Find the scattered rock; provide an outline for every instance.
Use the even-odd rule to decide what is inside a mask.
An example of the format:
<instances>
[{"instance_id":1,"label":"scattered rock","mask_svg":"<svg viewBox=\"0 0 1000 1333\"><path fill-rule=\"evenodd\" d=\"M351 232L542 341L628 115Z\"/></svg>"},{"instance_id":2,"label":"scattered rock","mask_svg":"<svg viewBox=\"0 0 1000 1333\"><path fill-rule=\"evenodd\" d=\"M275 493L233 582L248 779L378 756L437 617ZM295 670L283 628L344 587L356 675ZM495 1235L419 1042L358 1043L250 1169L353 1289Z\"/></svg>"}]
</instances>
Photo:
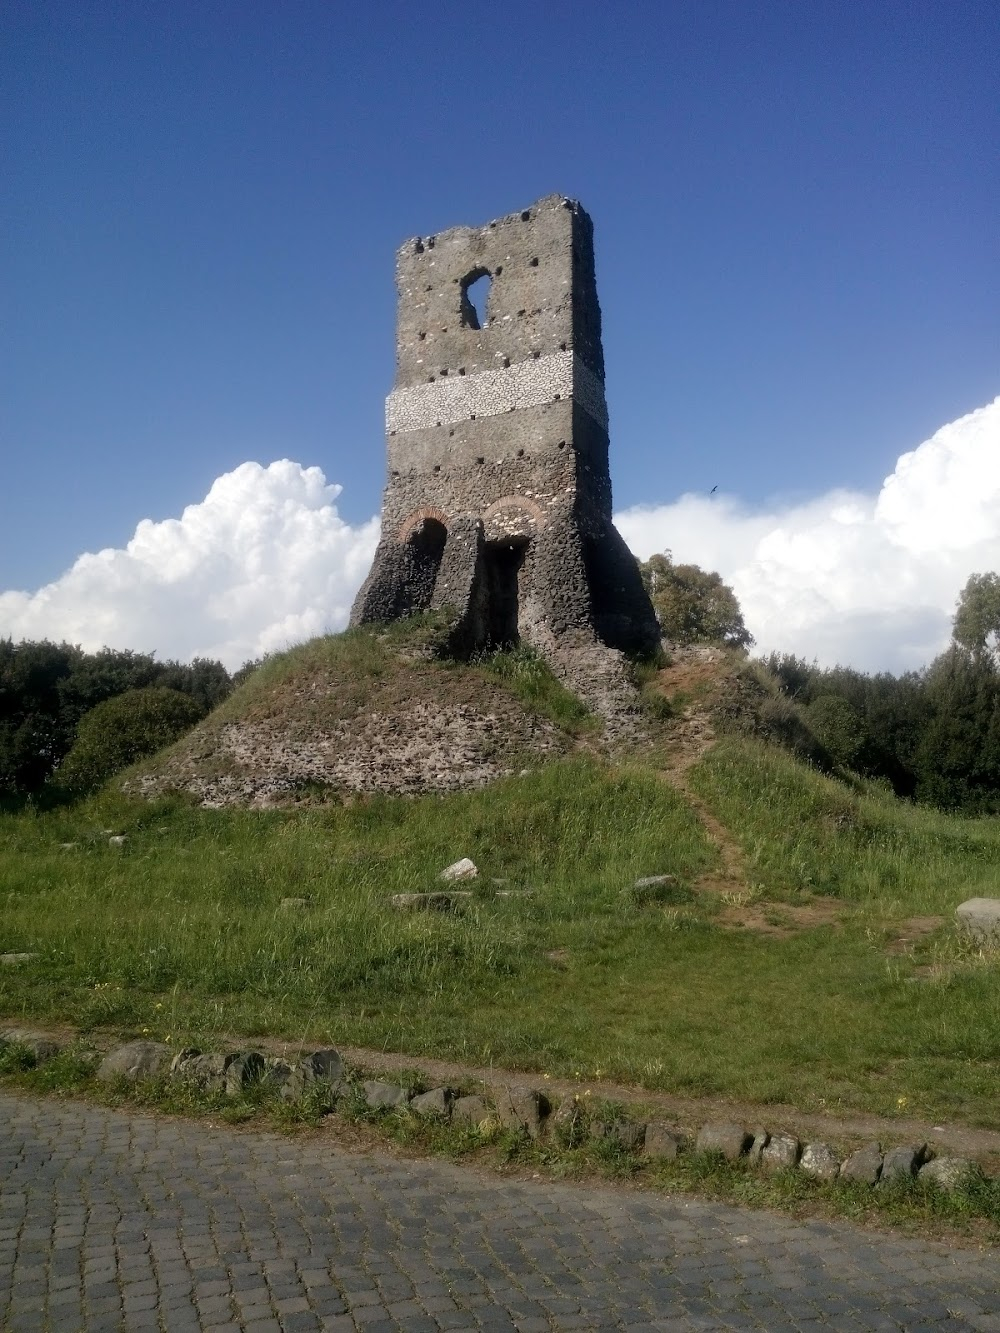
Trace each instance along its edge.
<instances>
[{"instance_id":1,"label":"scattered rock","mask_svg":"<svg viewBox=\"0 0 1000 1333\"><path fill-rule=\"evenodd\" d=\"M565 1148L575 1148L582 1142L584 1135L584 1114L579 1099L575 1097L567 1097L557 1106L548 1123L551 1132L558 1143Z\"/></svg>"},{"instance_id":2,"label":"scattered rock","mask_svg":"<svg viewBox=\"0 0 1000 1333\"><path fill-rule=\"evenodd\" d=\"M362 1086L366 1104L373 1109L393 1109L407 1106L410 1100L410 1094L408 1090L398 1085L377 1081L365 1081Z\"/></svg>"},{"instance_id":3,"label":"scattered rock","mask_svg":"<svg viewBox=\"0 0 1000 1333\"><path fill-rule=\"evenodd\" d=\"M478 869L472 860L468 858L464 858L452 864L440 872L439 878L444 881L454 881L474 878L478 876Z\"/></svg>"},{"instance_id":4,"label":"scattered rock","mask_svg":"<svg viewBox=\"0 0 1000 1333\"><path fill-rule=\"evenodd\" d=\"M765 1168L772 1170L795 1167L798 1162L801 1149L800 1141L794 1136L787 1134L780 1133L775 1135L771 1135L761 1154L761 1163Z\"/></svg>"},{"instance_id":5,"label":"scattered rock","mask_svg":"<svg viewBox=\"0 0 1000 1333\"><path fill-rule=\"evenodd\" d=\"M742 1127L730 1122L708 1123L702 1126L697 1135L696 1150L702 1152L719 1152L729 1160L736 1160L748 1149L752 1141L751 1135Z\"/></svg>"},{"instance_id":6,"label":"scattered rock","mask_svg":"<svg viewBox=\"0 0 1000 1333\"><path fill-rule=\"evenodd\" d=\"M0 965L7 966L17 966L35 959L39 955L31 952L13 952L0 954Z\"/></svg>"},{"instance_id":7,"label":"scattered rock","mask_svg":"<svg viewBox=\"0 0 1000 1333\"><path fill-rule=\"evenodd\" d=\"M38 1064L57 1055L61 1049L60 1044L43 1034L25 1029L12 1028L4 1031L0 1036L0 1045L6 1043L19 1045L30 1050Z\"/></svg>"},{"instance_id":8,"label":"scattered rock","mask_svg":"<svg viewBox=\"0 0 1000 1333\"><path fill-rule=\"evenodd\" d=\"M988 898L972 898L959 905L956 910L956 920L959 928L974 938L987 942L1000 942L1000 899Z\"/></svg>"},{"instance_id":9,"label":"scattered rock","mask_svg":"<svg viewBox=\"0 0 1000 1333\"><path fill-rule=\"evenodd\" d=\"M280 909L286 911L303 910L309 906L309 899L304 897L286 897L281 899L280 904Z\"/></svg>"},{"instance_id":10,"label":"scattered rock","mask_svg":"<svg viewBox=\"0 0 1000 1333\"><path fill-rule=\"evenodd\" d=\"M903 1146L892 1149L885 1154L879 1185L883 1185L891 1181L912 1177L926 1159L927 1144L916 1146Z\"/></svg>"},{"instance_id":11,"label":"scattered rock","mask_svg":"<svg viewBox=\"0 0 1000 1333\"><path fill-rule=\"evenodd\" d=\"M840 1174L842 1179L854 1180L872 1186L876 1184L882 1171L883 1157L880 1143L874 1142L855 1152L842 1164Z\"/></svg>"},{"instance_id":12,"label":"scattered rock","mask_svg":"<svg viewBox=\"0 0 1000 1333\"><path fill-rule=\"evenodd\" d=\"M244 1051L225 1056L225 1093L230 1096L239 1096L246 1086L260 1079L265 1071L265 1062L262 1055L255 1051Z\"/></svg>"},{"instance_id":13,"label":"scattered rock","mask_svg":"<svg viewBox=\"0 0 1000 1333\"><path fill-rule=\"evenodd\" d=\"M170 1063L170 1076L206 1091L224 1091L226 1082L226 1055L219 1053L202 1054L198 1049L189 1048L179 1051Z\"/></svg>"},{"instance_id":14,"label":"scattered rock","mask_svg":"<svg viewBox=\"0 0 1000 1333\"><path fill-rule=\"evenodd\" d=\"M840 1159L831 1146L821 1142L807 1144L803 1150L799 1165L803 1171L821 1180L834 1180L840 1172Z\"/></svg>"},{"instance_id":15,"label":"scattered rock","mask_svg":"<svg viewBox=\"0 0 1000 1333\"><path fill-rule=\"evenodd\" d=\"M589 1132L592 1139L606 1142L623 1151L635 1151L643 1146L646 1132L645 1124L623 1119L617 1119L609 1121L594 1121Z\"/></svg>"},{"instance_id":16,"label":"scattered rock","mask_svg":"<svg viewBox=\"0 0 1000 1333\"><path fill-rule=\"evenodd\" d=\"M760 1129L754 1132L753 1140L747 1155L748 1161L755 1165L760 1165L763 1151L769 1141L770 1135L766 1130Z\"/></svg>"},{"instance_id":17,"label":"scattered rock","mask_svg":"<svg viewBox=\"0 0 1000 1333\"><path fill-rule=\"evenodd\" d=\"M326 1081L334 1085L339 1085L344 1081L345 1073L342 1058L337 1050L333 1048L322 1048L315 1051L309 1056L305 1058L305 1062L311 1067L316 1078Z\"/></svg>"},{"instance_id":18,"label":"scattered rock","mask_svg":"<svg viewBox=\"0 0 1000 1333\"><path fill-rule=\"evenodd\" d=\"M676 876L665 874L637 879L624 893L635 903L641 905L650 903L675 901L686 898L690 895L682 889Z\"/></svg>"},{"instance_id":19,"label":"scattered rock","mask_svg":"<svg viewBox=\"0 0 1000 1333\"><path fill-rule=\"evenodd\" d=\"M97 1071L97 1077L103 1081L110 1081L117 1078L123 1078L133 1081L154 1077L168 1069L174 1053L169 1045L145 1040L136 1040L114 1049L105 1056Z\"/></svg>"},{"instance_id":20,"label":"scattered rock","mask_svg":"<svg viewBox=\"0 0 1000 1333\"><path fill-rule=\"evenodd\" d=\"M532 1139L537 1139L541 1133L542 1121L550 1109L547 1099L539 1090L520 1087L505 1087L496 1095L497 1111L501 1124L508 1128L518 1129L528 1133Z\"/></svg>"},{"instance_id":21,"label":"scattered rock","mask_svg":"<svg viewBox=\"0 0 1000 1333\"><path fill-rule=\"evenodd\" d=\"M673 1159L677 1157L680 1145L680 1135L663 1123L658 1121L646 1123L643 1147L644 1156L668 1159Z\"/></svg>"},{"instance_id":22,"label":"scattered rock","mask_svg":"<svg viewBox=\"0 0 1000 1333\"><path fill-rule=\"evenodd\" d=\"M919 1170L919 1180L924 1181L931 1181L944 1191L953 1192L971 1177L981 1177L983 1173L979 1165L967 1158L943 1156L935 1159L923 1165Z\"/></svg>"},{"instance_id":23,"label":"scattered rock","mask_svg":"<svg viewBox=\"0 0 1000 1333\"><path fill-rule=\"evenodd\" d=\"M67 842L59 844L59 850L66 851L73 850L79 846L79 842Z\"/></svg>"},{"instance_id":24,"label":"scattered rock","mask_svg":"<svg viewBox=\"0 0 1000 1333\"><path fill-rule=\"evenodd\" d=\"M507 899L530 898L534 896L534 891L530 889L498 889L495 894L495 898Z\"/></svg>"},{"instance_id":25,"label":"scattered rock","mask_svg":"<svg viewBox=\"0 0 1000 1333\"><path fill-rule=\"evenodd\" d=\"M396 910L405 911L427 910L446 911L451 910L457 903L473 898L471 891L457 891L443 892L438 891L423 893L398 893L391 896L390 903Z\"/></svg>"},{"instance_id":26,"label":"scattered rock","mask_svg":"<svg viewBox=\"0 0 1000 1333\"><path fill-rule=\"evenodd\" d=\"M446 1088L436 1088L413 1097L409 1104L411 1111L420 1116L435 1119L447 1119L450 1113L452 1096L451 1091Z\"/></svg>"},{"instance_id":27,"label":"scattered rock","mask_svg":"<svg viewBox=\"0 0 1000 1333\"><path fill-rule=\"evenodd\" d=\"M452 1122L458 1124L478 1126L489 1120L490 1113L486 1101L481 1096L471 1095L457 1098L452 1107Z\"/></svg>"},{"instance_id":28,"label":"scattered rock","mask_svg":"<svg viewBox=\"0 0 1000 1333\"><path fill-rule=\"evenodd\" d=\"M121 847L125 845L128 840L127 835L121 834L109 836L109 845Z\"/></svg>"}]
</instances>

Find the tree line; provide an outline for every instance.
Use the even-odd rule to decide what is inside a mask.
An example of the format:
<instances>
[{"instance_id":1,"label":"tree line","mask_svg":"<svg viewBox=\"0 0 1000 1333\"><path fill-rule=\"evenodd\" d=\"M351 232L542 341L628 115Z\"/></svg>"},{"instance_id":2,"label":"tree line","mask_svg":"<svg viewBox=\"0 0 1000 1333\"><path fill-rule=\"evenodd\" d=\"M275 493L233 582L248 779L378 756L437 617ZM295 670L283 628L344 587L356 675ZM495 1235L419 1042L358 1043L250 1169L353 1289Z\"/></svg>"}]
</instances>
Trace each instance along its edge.
<instances>
[{"instance_id":1,"label":"tree line","mask_svg":"<svg viewBox=\"0 0 1000 1333\"><path fill-rule=\"evenodd\" d=\"M161 714L190 726L226 698L246 669L232 677L221 662L198 658L186 665L175 661L157 662L151 655L107 649L90 654L73 645L0 639L0 795L22 797L37 794L63 765L75 745L82 721L114 699L129 699L128 705L118 705L123 716L104 716L104 730L122 740L129 729L153 728L151 736L166 735L157 717ZM100 712L90 728L96 731L101 723Z\"/></svg>"}]
</instances>

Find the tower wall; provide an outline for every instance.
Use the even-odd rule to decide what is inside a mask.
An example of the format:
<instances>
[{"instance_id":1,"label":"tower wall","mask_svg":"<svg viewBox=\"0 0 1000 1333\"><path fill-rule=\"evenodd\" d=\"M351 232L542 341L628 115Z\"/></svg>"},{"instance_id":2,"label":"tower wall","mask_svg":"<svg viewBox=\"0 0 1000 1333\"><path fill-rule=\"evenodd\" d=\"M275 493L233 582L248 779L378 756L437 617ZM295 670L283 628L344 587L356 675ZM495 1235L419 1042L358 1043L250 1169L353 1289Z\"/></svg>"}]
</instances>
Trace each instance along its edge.
<instances>
[{"instance_id":1,"label":"tower wall","mask_svg":"<svg viewBox=\"0 0 1000 1333\"><path fill-rule=\"evenodd\" d=\"M524 210L477 228L460 227L407 242L397 254L397 374L386 405L388 477L383 499L382 535L374 566L354 605L352 624L387 619L432 605L452 605L460 615L462 636L471 647L510 642L522 636L542 647L570 631L599 637L611 646L641 650L658 642L658 629L635 564L611 523L611 492L600 311L596 290L592 222L577 202L551 195ZM469 288L483 277L491 281L484 320L478 318Z\"/></svg>"}]
</instances>

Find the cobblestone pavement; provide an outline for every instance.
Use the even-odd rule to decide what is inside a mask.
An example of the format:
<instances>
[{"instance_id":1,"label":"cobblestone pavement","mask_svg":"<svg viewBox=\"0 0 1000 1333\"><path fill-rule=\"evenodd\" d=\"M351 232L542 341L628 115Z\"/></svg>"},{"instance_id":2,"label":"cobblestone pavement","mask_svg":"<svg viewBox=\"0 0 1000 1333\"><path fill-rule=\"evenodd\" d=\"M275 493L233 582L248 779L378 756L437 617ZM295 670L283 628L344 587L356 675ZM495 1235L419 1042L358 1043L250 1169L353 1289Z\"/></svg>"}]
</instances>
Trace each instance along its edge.
<instances>
[{"instance_id":1,"label":"cobblestone pavement","mask_svg":"<svg viewBox=\"0 0 1000 1333\"><path fill-rule=\"evenodd\" d=\"M524 1333L553 1329L652 1330L1000 1330L1000 1254L876 1236L849 1227L606 1188L502 1181L436 1161L408 1162L377 1154L348 1154L329 1145L4 1094L0 1106L0 1325L5 1330L163 1330L167 1333L244 1329L256 1333L301 1330L520 1330Z\"/></svg>"}]
</instances>

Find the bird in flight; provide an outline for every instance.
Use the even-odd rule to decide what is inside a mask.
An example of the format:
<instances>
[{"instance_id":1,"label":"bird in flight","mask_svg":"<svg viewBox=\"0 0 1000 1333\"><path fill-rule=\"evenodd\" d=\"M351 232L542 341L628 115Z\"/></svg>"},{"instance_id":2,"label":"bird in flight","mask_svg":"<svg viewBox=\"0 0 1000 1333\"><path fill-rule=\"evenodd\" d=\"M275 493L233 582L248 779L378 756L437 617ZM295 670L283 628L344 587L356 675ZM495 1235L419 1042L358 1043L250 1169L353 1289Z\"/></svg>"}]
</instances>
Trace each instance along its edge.
<instances>
[{"instance_id":1,"label":"bird in flight","mask_svg":"<svg viewBox=\"0 0 1000 1333\"><path fill-rule=\"evenodd\" d=\"M711 495L715 494L716 493L718 489L718 485L714 485L711 489L709 493Z\"/></svg>"}]
</instances>

